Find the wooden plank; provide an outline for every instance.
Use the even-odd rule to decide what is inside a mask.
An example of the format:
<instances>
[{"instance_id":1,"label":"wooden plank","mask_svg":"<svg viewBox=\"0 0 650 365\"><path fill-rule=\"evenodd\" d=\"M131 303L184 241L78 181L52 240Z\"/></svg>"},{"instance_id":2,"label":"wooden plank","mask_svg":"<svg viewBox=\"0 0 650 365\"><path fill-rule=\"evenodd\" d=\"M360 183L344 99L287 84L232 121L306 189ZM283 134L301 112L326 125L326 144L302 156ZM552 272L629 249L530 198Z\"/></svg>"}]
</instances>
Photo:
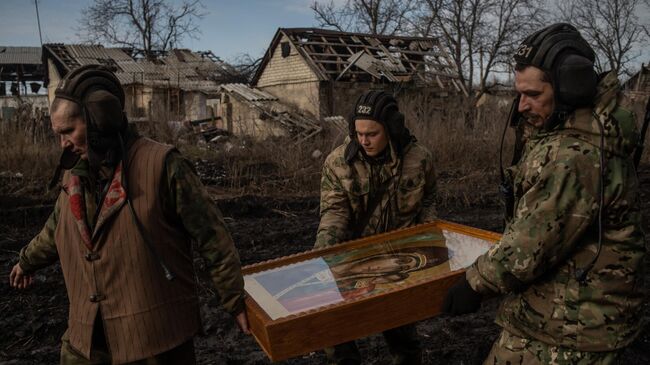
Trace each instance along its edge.
<instances>
[{"instance_id":1,"label":"wooden plank","mask_svg":"<svg viewBox=\"0 0 650 365\"><path fill-rule=\"evenodd\" d=\"M419 286L407 287L394 295L376 297L331 308L320 313L316 312L309 313L301 318L288 318L283 321L278 321L267 328L269 341L267 347L271 351L265 351L272 361L284 360L301 354L319 350L327 347L354 340L372 333L376 333L431 317L431 312L440 313L444 296L440 295L423 295L423 293L439 293L444 292L455 283L463 272L455 272L436 281L427 282ZM296 343L301 347L300 353L296 353ZM393 308L390 312L386 314L386 308ZM405 308L409 310L399 310Z\"/></svg>"},{"instance_id":2,"label":"wooden plank","mask_svg":"<svg viewBox=\"0 0 650 365\"><path fill-rule=\"evenodd\" d=\"M350 63L346 60L316 60L315 58L314 62L316 63L327 64L339 64L346 65Z\"/></svg>"},{"instance_id":3,"label":"wooden plank","mask_svg":"<svg viewBox=\"0 0 650 365\"><path fill-rule=\"evenodd\" d=\"M317 53L307 52L310 56L317 57L348 57L354 54L354 53L347 54L335 53L321 53L315 52Z\"/></svg>"},{"instance_id":4,"label":"wooden plank","mask_svg":"<svg viewBox=\"0 0 650 365\"><path fill-rule=\"evenodd\" d=\"M305 45L323 45L321 46L327 45L344 46L353 48L372 49L380 50L380 48L368 45L362 44L351 44L336 42L329 42L309 41L302 41L298 44Z\"/></svg>"}]
</instances>

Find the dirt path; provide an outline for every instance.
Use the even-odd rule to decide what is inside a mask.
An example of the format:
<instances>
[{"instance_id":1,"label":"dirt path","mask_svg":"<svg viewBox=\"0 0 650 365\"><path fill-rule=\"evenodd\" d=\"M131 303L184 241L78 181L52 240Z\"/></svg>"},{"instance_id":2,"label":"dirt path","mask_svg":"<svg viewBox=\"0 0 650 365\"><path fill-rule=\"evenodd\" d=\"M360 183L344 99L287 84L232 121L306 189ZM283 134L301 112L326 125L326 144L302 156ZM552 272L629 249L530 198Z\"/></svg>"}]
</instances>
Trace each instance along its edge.
<instances>
[{"instance_id":1,"label":"dirt path","mask_svg":"<svg viewBox=\"0 0 650 365\"><path fill-rule=\"evenodd\" d=\"M59 340L66 326L68 303L60 269L57 264L38 273L36 285L23 293L10 289L6 279L18 251L38 230L47 217L50 207L40 201L36 208L24 208L12 201L10 205L3 205L0 226L0 329L0 364L54 364L58 362ZM248 264L303 251L311 248L318 223L318 201L316 197L275 199L249 196L222 200L219 203L238 247L243 263ZM479 313L451 318L439 317L421 322L418 329L423 338L425 364L478 364L485 357L499 329L493 322L498 300L485 302ZM270 364L252 338L241 335L227 314L220 310L199 261L200 289L205 334L197 337L195 342L199 364ZM501 227L500 208L495 204L472 209L441 209L440 216L446 219L482 228L499 231ZM645 327L637 341L624 352L622 364L650 364L650 303L647 297L642 318ZM389 364L387 350L381 336L373 336L358 342L367 364ZM650 233L650 167L640 171L643 189L642 198L646 231ZM324 364L324 356L318 352L284 362L284 364ZM650 259L646 263L646 279L650 284Z\"/></svg>"}]
</instances>

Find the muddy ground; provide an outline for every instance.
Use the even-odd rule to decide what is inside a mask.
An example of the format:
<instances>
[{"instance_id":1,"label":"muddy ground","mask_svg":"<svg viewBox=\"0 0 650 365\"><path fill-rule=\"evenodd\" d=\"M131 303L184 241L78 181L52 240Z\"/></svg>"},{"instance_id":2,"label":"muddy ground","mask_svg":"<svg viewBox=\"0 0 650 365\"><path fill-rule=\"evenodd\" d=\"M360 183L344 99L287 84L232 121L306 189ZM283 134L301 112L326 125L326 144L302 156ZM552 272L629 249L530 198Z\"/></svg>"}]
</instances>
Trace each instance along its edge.
<instances>
[{"instance_id":1,"label":"muddy ground","mask_svg":"<svg viewBox=\"0 0 650 365\"><path fill-rule=\"evenodd\" d=\"M51 198L33 198L25 186L14 189L3 188L0 195L0 364L54 364L58 362L59 340L66 327L68 302L60 268L56 265L38 272L37 283L31 288L22 292L9 288L7 281L8 273L15 262L17 253L41 227L51 209ZM244 265L311 249L318 222L318 197L265 198L253 196L218 198L218 204L222 210L236 242ZM486 355L499 330L493 320L498 301L492 300L484 303L479 313L451 318L442 316L419 323L418 330L423 339L425 364L478 364ZM197 337L195 342L199 364L269 364L267 358L252 338L241 334L227 314L220 310L212 290L206 280L201 262L197 259L205 334ZM502 230L499 205L495 199L485 199L486 204L471 209L444 207L440 210L441 218L494 231ZM640 321L644 322L644 329L640 337L624 352L621 364L650 364L650 300L646 300ZM367 364L390 364L387 350L380 336L375 335L358 342ZM650 233L650 166L641 169L643 193L644 227ZM287 364L324 364L324 356L320 353L312 353L282 363ZM646 280L650 284L650 260L646 261ZM5 187L17 181L1 181Z\"/></svg>"}]
</instances>

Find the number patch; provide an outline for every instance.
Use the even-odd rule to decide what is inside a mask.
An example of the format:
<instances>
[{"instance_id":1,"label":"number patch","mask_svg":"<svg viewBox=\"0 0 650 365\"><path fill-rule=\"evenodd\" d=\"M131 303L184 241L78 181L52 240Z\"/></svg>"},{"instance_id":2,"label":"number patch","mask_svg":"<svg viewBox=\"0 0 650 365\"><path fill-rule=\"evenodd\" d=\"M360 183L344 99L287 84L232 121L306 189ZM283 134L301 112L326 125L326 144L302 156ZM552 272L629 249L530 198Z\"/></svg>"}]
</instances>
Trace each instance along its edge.
<instances>
[{"instance_id":1,"label":"number patch","mask_svg":"<svg viewBox=\"0 0 650 365\"><path fill-rule=\"evenodd\" d=\"M533 49L533 47L525 44L522 44L519 48L516 55L528 58L530 54Z\"/></svg>"},{"instance_id":2,"label":"number patch","mask_svg":"<svg viewBox=\"0 0 650 365\"><path fill-rule=\"evenodd\" d=\"M363 105L359 105L357 109L357 114L371 114L372 107L371 106Z\"/></svg>"}]
</instances>

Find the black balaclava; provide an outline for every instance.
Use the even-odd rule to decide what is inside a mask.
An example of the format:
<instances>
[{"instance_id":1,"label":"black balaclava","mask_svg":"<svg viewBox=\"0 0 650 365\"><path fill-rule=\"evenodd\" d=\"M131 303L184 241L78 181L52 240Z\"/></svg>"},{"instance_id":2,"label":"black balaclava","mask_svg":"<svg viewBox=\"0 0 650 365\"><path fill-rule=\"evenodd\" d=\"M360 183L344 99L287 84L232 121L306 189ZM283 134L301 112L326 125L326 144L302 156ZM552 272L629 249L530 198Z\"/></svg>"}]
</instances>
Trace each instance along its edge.
<instances>
[{"instance_id":1,"label":"black balaclava","mask_svg":"<svg viewBox=\"0 0 650 365\"><path fill-rule=\"evenodd\" d=\"M554 94L554 111L544 125L544 129L548 131L563 123L566 119L576 108L592 106L596 93L598 78L594 70L595 53L575 27L566 23L556 23L540 30L527 37L520 45L513 58L518 65L525 65L537 67L547 73L551 78Z\"/></svg>"},{"instance_id":2,"label":"black balaclava","mask_svg":"<svg viewBox=\"0 0 650 365\"><path fill-rule=\"evenodd\" d=\"M399 110L397 102L392 95L383 91L373 90L365 92L358 98L348 124L350 141L345 150L345 159L348 164L352 164L359 153L363 153L363 149L359 143L356 134L355 121L358 119L368 119L373 120L383 125L385 129L398 158L401 158L405 149L415 138L405 126L404 121L404 116Z\"/></svg>"}]
</instances>

